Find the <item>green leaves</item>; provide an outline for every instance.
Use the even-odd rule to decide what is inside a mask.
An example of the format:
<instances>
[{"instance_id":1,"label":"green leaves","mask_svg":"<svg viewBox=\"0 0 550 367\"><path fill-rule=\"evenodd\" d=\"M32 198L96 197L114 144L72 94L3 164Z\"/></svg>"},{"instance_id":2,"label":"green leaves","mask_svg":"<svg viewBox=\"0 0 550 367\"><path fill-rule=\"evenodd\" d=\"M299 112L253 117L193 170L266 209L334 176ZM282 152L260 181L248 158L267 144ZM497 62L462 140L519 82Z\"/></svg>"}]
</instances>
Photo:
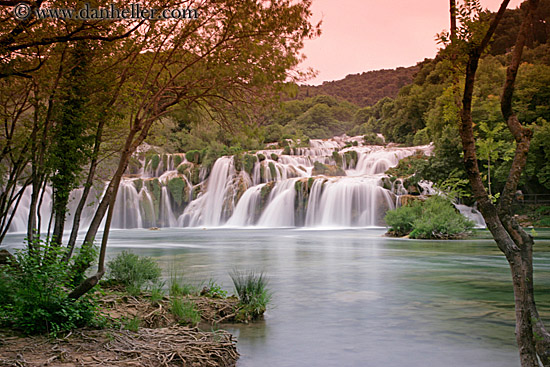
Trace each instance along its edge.
<instances>
[{"instance_id":1,"label":"green leaves","mask_svg":"<svg viewBox=\"0 0 550 367\"><path fill-rule=\"evenodd\" d=\"M66 253L66 249L49 246L48 241L43 241L36 239L33 244L33 250L24 249L16 253L16 262L5 268L0 268L0 321L2 325L16 328L27 334L48 333L57 334L64 331L94 323L97 315L97 307L92 297L84 297L76 301L67 298L67 290L75 280L74 275L71 270L75 265L89 257L95 257L95 252L81 252L68 263L62 260Z\"/></svg>"},{"instance_id":2,"label":"green leaves","mask_svg":"<svg viewBox=\"0 0 550 367\"><path fill-rule=\"evenodd\" d=\"M458 212L451 202L442 196L437 195L428 198L424 202L420 201L415 201L408 205L387 212L385 219L386 223L390 226L390 233L399 236L403 236L409 234L411 238L436 239L446 239L459 238L465 235L475 224Z\"/></svg>"}]
</instances>

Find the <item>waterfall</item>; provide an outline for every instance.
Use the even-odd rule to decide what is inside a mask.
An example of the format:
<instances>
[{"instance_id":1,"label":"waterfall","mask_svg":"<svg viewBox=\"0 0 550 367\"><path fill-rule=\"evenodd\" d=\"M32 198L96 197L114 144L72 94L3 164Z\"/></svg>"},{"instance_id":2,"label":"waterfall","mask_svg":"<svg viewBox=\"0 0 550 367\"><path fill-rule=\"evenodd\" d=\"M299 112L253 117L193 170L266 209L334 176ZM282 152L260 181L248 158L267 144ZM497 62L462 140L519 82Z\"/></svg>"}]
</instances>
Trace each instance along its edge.
<instances>
[{"instance_id":1,"label":"waterfall","mask_svg":"<svg viewBox=\"0 0 550 367\"><path fill-rule=\"evenodd\" d=\"M264 227L364 227L385 225L383 218L387 210L394 208L399 201L399 195L407 194L407 190L399 180L389 183L384 173L388 168L396 166L400 160L419 151L430 154L432 146L403 147L363 145L361 137L344 137L324 140L311 138L308 145L278 149L273 148L231 156L225 156L216 160L213 165L199 164L198 151L191 154L192 162L188 161L185 154L160 154L141 149L119 185L112 226L116 228L253 226ZM13 233L26 231L31 189L27 188L10 229ZM89 225L101 196L101 189L96 188L91 191L81 218L82 230ZM51 208L51 189L47 187L41 209L42 217L42 230L46 230ZM470 208L457 206L466 216L474 219L479 226L484 225L481 216ZM76 189L71 195L69 211L74 212L84 189ZM422 192L433 190L428 182L419 183ZM72 214L67 215L67 226L72 225Z\"/></svg>"},{"instance_id":2,"label":"waterfall","mask_svg":"<svg viewBox=\"0 0 550 367\"><path fill-rule=\"evenodd\" d=\"M141 215L140 211L139 196L132 181L121 181L117 196L113 213L112 226L114 228L141 228L143 227Z\"/></svg>"},{"instance_id":3,"label":"waterfall","mask_svg":"<svg viewBox=\"0 0 550 367\"><path fill-rule=\"evenodd\" d=\"M265 227L289 227L294 226L294 201L296 192L294 188L295 179L289 179L276 184L269 197L269 203L264 212L261 216L258 222L258 226Z\"/></svg>"}]
</instances>

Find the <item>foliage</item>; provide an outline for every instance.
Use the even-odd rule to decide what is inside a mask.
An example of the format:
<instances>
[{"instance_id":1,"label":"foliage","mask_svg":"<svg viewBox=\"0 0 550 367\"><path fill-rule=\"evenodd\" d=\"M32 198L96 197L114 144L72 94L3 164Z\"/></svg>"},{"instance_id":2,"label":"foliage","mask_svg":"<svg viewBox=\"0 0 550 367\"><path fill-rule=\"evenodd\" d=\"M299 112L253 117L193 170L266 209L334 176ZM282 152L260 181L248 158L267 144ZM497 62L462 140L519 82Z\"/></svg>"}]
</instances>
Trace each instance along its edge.
<instances>
[{"instance_id":1,"label":"foliage","mask_svg":"<svg viewBox=\"0 0 550 367\"><path fill-rule=\"evenodd\" d=\"M184 299L180 297L172 297L171 300L171 312L176 318L180 324L196 326L201 320L200 311L196 310L195 305L192 301Z\"/></svg>"},{"instance_id":2,"label":"foliage","mask_svg":"<svg viewBox=\"0 0 550 367\"><path fill-rule=\"evenodd\" d=\"M364 72L360 74L350 74L341 80L325 82L319 86L303 85L299 87L298 99L303 99L320 95L325 95L342 98L362 107L374 105L376 102L385 97L395 98L397 96L399 89L408 84L413 80L413 76L418 70L418 66L406 67L408 68L401 67L391 70L380 70Z\"/></svg>"},{"instance_id":3,"label":"foliage","mask_svg":"<svg viewBox=\"0 0 550 367\"><path fill-rule=\"evenodd\" d=\"M474 223L466 218L458 212L451 202L441 196L433 196L427 200L421 205L422 211L421 215L413 221L413 229L410 235L411 238L444 239L461 237L474 227Z\"/></svg>"},{"instance_id":4,"label":"foliage","mask_svg":"<svg viewBox=\"0 0 550 367\"><path fill-rule=\"evenodd\" d=\"M13 17L4 3L0 25L1 33L11 35L0 40L0 56L10 63L0 66L0 104L2 112L0 167L3 185L0 189L0 241L4 236L16 211L12 206L25 189L32 186L28 229L40 228L41 188L54 187L54 240L61 242L71 190L83 184L85 189L98 180L109 182L82 243L91 247L107 211L115 205L116 192L133 155L152 130L174 135L172 140L156 135L157 142L172 144L194 128L219 132L236 131L237 139L227 139L231 144L226 147L236 147L239 139L250 145L261 145L260 139L252 138L260 128L255 123L260 111L278 101L288 82L298 82L311 73L294 70L300 61L304 41L321 33L318 25L311 24L311 0L271 2L248 0L224 0L219 2L205 1L195 3L200 20L176 19L160 22L141 22L127 21L87 23L36 21L33 14L25 26ZM79 297L88 291L103 274L104 264L100 263L97 271L73 290L70 296ZM177 7L178 1L146 1L145 6L161 10ZM110 226L106 225L101 238L101 251L107 246ZM69 248L74 248L79 226L78 217L73 228ZM190 150L200 151L200 158L204 162L206 143ZM151 160L153 167L165 160L165 155ZM77 203L85 206L89 191ZM79 270L82 275L91 264L86 262ZM109 6L105 1L93 3L99 7ZM37 2L37 10L50 4ZM117 8L125 4L116 1Z\"/></svg>"},{"instance_id":5,"label":"foliage","mask_svg":"<svg viewBox=\"0 0 550 367\"><path fill-rule=\"evenodd\" d=\"M54 335L79 327L98 324L101 320L98 314L98 307L94 298L90 296L83 297L77 300L68 299L67 289L74 280L71 276L71 268L79 259L79 255L73 257L70 263L62 261L67 249L58 247L50 247L48 242L35 237L32 251L27 249L16 252L15 262L5 267L0 267L0 324L20 330L26 334L50 333ZM88 253L81 256L89 256Z\"/></svg>"},{"instance_id":6,"label":"foliage","mask_svg":"<svg viewBox=\"0 0 550 367\"><path fill-rule=\"evenodd\" d=\"M268 281L263 273L257 273L252 271L248 272L242 272L234 270L230 275L234 285L239 301L241 308L240 317L246 320L258 318L260 316L265 312L267 306L271 299L271 294L267 288Z\"/></svg>"},{"instance_id":7,"label":"foliage","mask_svg":"<svg viewBox=\"0 0 550 367\"><path fill-rule=\"evenodd\" d=\"M415 185L420 181L424 179L426 169L429 165L429 157L425 155L422 151L417 151L415 154L401 159L396 167L389 168L385 173L386 174L394 177L401 178L407 178L409 183Z\"/></svg>"},{"instance_id":8,"label":"foliage","mask_svg":"<svg viewBox=\"0 0 550 367\"><path fill-rule=\"evenodd\" d=\"M421 205L417 200L410 204L412 205L403 206L387 212L384 218L386 224L390 227L389 231L392 235L399 236L404 236L410 233L414 228L413 224L414 220L420 216L422 212Z\"/></svg>"},{"instance_id":9,"label":"foliage","mask_svg":"<svg viewBox=\"0 0 550 367\"><path fill-rule=\"evenodd\" d=\"M264 128L263 134L265 142L273 142L290 138L295 141L306 141L310 138L329 138L336 135L341 135L353 127L353 118L358 108L356 105L341 99L323 95L320 95L315 97L298 100L287 101L282 104L280 108L274 111L266 117L269 122L268 126Z\"/></svg>"},{"instance_id":10,"label":"foliage","mask_svg":"<svg viewBox=\"0 0 550 367\"><path fill-rule=\"evenodd\" d=\"M110 279L118 282L124 285L128 291L139 294L144 287L157 283L161 274L161 270L159 266L152 258L138 255L125 251L123 251L107 264Z\"/></svg>"},{"instance_id":11,"label":"foliage","mask_svg":"<svg viewBox=\"0 0 550 367\"><path fill-rule=\"evenodd\" d=\"M459 213L449 200L441 196L436 195L429 198L423 202L419 201L415 201L409 206L404 206L387 212L385 219L386 223L390 226L390 233L400 236L409 234L411 238L438 239L448 239L461 237L474 227L474 223Z\"/></svg>"}]
</instances>

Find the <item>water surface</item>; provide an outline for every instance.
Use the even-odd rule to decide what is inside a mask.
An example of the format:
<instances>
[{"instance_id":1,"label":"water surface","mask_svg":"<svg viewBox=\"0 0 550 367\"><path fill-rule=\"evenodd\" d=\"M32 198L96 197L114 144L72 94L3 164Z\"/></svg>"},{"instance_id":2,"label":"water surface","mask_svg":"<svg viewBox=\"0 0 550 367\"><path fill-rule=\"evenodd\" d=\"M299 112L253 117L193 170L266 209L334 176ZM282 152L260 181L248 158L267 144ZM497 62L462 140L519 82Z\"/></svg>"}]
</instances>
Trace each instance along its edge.
<instances>
[{"instance_id":1,"label":"water surface","mask_svg":"<svg viewBox=\"0 0 550 367\"><path fill-rule=\"evenodd\" d=\"M232 292L232 284L228 273L234 269L264 271L269 278L273 297L264 321L249 325L225 327L237 336L240 354L239 366L440 366L519 366L514 336L513 296L507 262L490 239L458 241L426 241L383 238L384 229L326 230L283 229L164 229L156 231L137 230L113 230L109 243L109 257L126 249L155 258L161 263L166 278L177 269L193 283L213 279ZM537 240L535 255L535 278L539 309L546 321L550 323L550 240ZM8 235L7 244L14 245L21 242L22 235Z\"/></svg>"}]
</instances>

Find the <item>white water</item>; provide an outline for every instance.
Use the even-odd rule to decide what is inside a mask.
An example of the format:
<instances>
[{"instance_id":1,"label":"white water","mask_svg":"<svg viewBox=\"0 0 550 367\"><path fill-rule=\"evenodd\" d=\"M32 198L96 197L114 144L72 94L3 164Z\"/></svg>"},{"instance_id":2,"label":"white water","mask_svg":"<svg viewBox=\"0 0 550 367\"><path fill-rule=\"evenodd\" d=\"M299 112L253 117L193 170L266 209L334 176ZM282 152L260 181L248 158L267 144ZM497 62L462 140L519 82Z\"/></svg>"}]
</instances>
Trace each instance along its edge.
<instances>
[{"instance_id":1,"label":"white water","mask_svg":"<svg viewBox=\"0 0 550 367\"><path fill-rule=\"evenodd\" d=\"M405 148L361 145L359 137L339 137L327 140L312 139L308 147L293 148L290 155L284 155L282 148L256 152L266 157L261 161L257 160L248 174L243 167L239 172L234 156L219 157L209 173L203 165L198 172L198 182L195 186L191 184L191 177L178 172L177 164L191 166L183 154L165 155L156 161L157 165L153 168L153 160L140 159L143 167L121 181L114 212L112 228L189 227L251 226L268 227L289 227L300 226L325 228L383 226L383 218L386 211L395 207L398 195L406 193L405 188L396 186L390 190L383 188L381 181L387 169L397 165L399 160L421 150L429 155L432 146L409 147ZM13 233L25 231L30 197L30 188L26 193L10 229ZM89 199L82 216L82 228L86 228L90 222L100 196L97 189ZM185 190L179 195L185 199L176 204L174 193L170 192L169 181L178 177L183 179ZM334 176L314 173L314 166L318 162L346 172L344 176ZM51 191L49 187L45 193L42 208L42 230L46 230L51 202ZM75 210L82 192L80 188L73 193L70 208L71 214ZM338 153L343 160L340 164L335 161L334 152Z\"/></svg>"}]
</instances>

